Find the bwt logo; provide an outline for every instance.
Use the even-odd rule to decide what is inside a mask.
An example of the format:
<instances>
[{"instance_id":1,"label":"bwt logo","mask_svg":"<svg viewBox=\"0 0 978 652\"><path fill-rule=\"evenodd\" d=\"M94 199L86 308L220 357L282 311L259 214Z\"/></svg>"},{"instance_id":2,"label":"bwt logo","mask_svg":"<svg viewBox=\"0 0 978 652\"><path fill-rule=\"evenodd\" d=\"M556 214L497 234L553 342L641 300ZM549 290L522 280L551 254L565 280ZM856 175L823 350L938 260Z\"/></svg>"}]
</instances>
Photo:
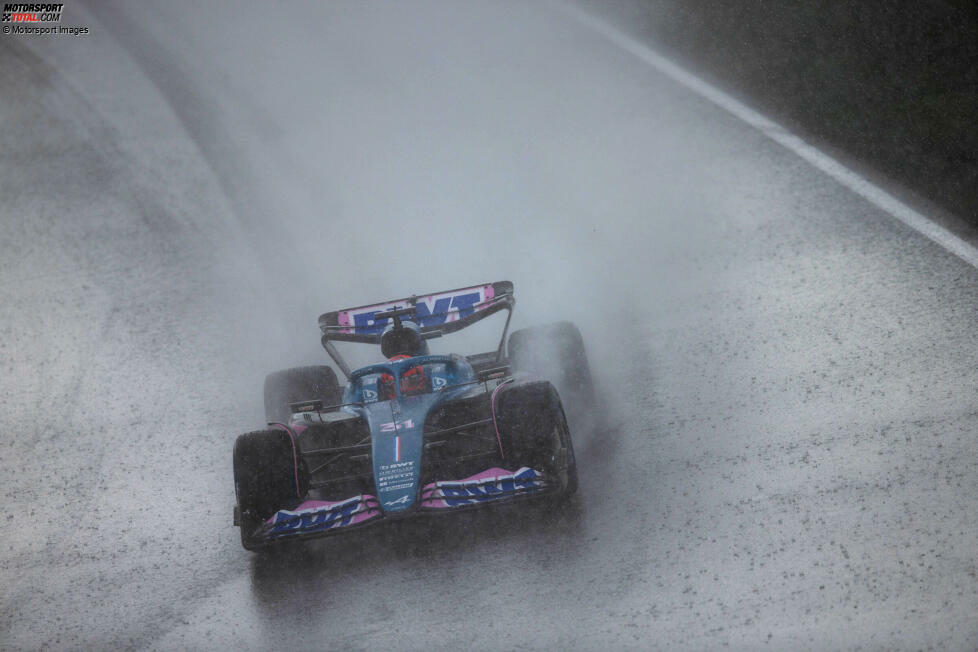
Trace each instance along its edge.
<instances>
[{"instance_id":1,"label":"bwt logo","mask_svg":"<svg viewBox=\"0 0 978 652\"><path fill-rule=\"evenodd\" d=\"M271 535L281 534L293 531L316 531L349 525L360 507L360 499L358 497L321 511L295 512L282 511L277 514L275 522L270 532Z\"/></svg>"},{"instance_id":2,"label":"bwt logo","mask_svg":"<svg viewBox=\"0 0 978 652\"><path fill-rule=\"evenodd\" d=\"M475 313L475 305L481 302L482 298L480 291L466 294L438 298L430 306L426 300L419 300L416 305L415 320L421 328L444 324L454 314L458 315L457 319L463 319ZM390 319L374 320L374 315L390 308L385 308L353 315L355 329L357 333L371 334L383 332Z\"/></svg>"},{"instance_id":3,"label":"bwt logo","mask_svg":"<svg viewBox=\"0 0 978 652\"><path fill-rule=\"evenodd\" d=\"M64 4L11 3L5 3L2 15L2 22L59 22L61 18L61 14Z\"/></svg>"},{"instance_id":4,"label":"bwt logo","mask_svg":"<svg viewBox=\"0 0 978 652\"><path fill-rule=\"evenodd\" d=\"M437 486L446 504L453 507L488 501L521 491L533 491L541 488L540 480L541 476L532 469L524 467L514 475L497 477L494 482L439 482Z\"/></svg>"}]
</instances>

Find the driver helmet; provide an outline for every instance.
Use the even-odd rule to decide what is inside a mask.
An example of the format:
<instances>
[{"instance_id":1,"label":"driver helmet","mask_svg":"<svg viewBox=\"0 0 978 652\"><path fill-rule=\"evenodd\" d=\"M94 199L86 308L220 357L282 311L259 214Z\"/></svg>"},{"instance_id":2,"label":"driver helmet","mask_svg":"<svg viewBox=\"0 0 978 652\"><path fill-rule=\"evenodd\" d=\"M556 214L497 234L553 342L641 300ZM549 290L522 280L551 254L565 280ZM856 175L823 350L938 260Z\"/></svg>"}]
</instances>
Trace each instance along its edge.
<instances>
[{"instance_id":1,"label":"driver helmet","mask_svg":"<svg viewBox=\"0 0 978 652\"><path fill-rule=\"evenodd\" d=\"M400 389L402 395L407 396L424 393L427 385L423 365L417 365L407 369L401 373ZM380 400L390 400L396 396L394 376L383 372L378 382L378 392ZM412 356L401 354L390 358L391 362L408 359Z\"/></svg>"}]
</instances>

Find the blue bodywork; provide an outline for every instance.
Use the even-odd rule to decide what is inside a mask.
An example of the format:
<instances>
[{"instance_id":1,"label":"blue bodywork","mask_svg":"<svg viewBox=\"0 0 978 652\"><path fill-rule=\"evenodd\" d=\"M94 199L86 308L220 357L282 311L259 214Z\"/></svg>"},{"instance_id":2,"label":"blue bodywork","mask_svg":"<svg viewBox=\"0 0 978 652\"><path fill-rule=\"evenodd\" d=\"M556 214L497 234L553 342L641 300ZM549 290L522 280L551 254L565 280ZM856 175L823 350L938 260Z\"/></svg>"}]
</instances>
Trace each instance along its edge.
<instances>
[{"instance_id":1,"label":"blue bodywork","mask_svg":"<svg viewBox=\"0 0 978 652\"><path fill-rule=\"evenodd\" d=\"M241 435L235 445L235 524L241 525L242 546L252 551L276 540L319 536L412 515L447 513L491 503L576 491L576 464L559 397L551 383L519 373L510 374L504 346L514 303L512 282L503 281L328 312L319 317L323 346L348 380L340 405L335 405L335 376L329 371L298 368L267 377L265 395L269 430ZM427 340L460 330L503 310L509 312L496 350L469 356L429 355ZM334 347L334 341L379 345L386 361L352 371ZM289 398L283 407L281 393ZM293 398L316 399L293 402Z\"/></svg>"},{"instance_id":2,"label":"blue bodywork","mask_svg":"<svg viewBox=\"0 0 978 652\"><path fill-rule=\"evenodd\" d=\"M460 356L425 355L367 366L353 372L344 393L342 410L363 418L368 424L371 434L373 468L377 497L385 513L392 514L409 510L417 500L422 462L424 425L430 413L444 403L480 389L475 372L469 362ZM428 386L423 393L408 395L402 394L402 374L419 367L423 368ZM385 374L393 377L396 396L384 401L377 382Z\"/></svg>"}]
</instances>

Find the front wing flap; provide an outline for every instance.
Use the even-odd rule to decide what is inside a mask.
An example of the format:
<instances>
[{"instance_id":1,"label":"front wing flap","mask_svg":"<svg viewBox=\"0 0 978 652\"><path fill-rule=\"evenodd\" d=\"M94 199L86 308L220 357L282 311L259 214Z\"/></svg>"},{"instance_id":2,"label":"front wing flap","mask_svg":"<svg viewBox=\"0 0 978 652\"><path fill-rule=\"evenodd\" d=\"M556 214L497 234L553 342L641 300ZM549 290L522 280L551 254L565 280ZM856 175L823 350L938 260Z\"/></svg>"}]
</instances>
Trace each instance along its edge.
<instances>
[{"instance_id":1,"label":"front wing flap","mask_svg":"<svg viewBox=\"0 0 978 652\"><path fill-rule=\"evenodd\" d=\"M423 487L421 495L421 509L446 509L471 506L517 497L541 493L552 488L544 474L528 467L522 467L515 472L493 467L473 476L461 480L432 482Z\"/></svg>"},{"instance_id":2,"label":"front wing flap","mask_svg":"<svg viewBox=\"0 0 978 652\"><path fill-rule=\"evenodd\" d=\"M310 500L304 502L292 510L280 510L265 522L261 531L268 539L277 539L305 534L318 534L362 524L382 516L379 503L374 496L366 494L335 502Z\"/></svg>"}]
</instances>

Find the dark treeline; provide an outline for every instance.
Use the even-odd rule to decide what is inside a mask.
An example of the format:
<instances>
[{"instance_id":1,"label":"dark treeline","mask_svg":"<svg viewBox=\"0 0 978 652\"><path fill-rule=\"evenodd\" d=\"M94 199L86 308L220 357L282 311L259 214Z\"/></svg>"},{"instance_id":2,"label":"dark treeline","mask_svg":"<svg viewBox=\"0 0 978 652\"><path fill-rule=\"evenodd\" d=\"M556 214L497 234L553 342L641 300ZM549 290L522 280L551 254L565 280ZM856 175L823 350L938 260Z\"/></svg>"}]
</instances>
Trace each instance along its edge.
<instances>
[{"instance_id":1,"label":"dark treeline","mask_svg":"<svg viewBox=\"0 0 978 652\"><path fill-rule=\"evenodd\" d=\"M861 0L857 2L770 0L590 0L585 3L592 10L605 13L611 5L633 32L642 32L745 95L771 115L850 154L973 223L978 223L978 3L973 0Z\"/></svg>"}]
</instances>

